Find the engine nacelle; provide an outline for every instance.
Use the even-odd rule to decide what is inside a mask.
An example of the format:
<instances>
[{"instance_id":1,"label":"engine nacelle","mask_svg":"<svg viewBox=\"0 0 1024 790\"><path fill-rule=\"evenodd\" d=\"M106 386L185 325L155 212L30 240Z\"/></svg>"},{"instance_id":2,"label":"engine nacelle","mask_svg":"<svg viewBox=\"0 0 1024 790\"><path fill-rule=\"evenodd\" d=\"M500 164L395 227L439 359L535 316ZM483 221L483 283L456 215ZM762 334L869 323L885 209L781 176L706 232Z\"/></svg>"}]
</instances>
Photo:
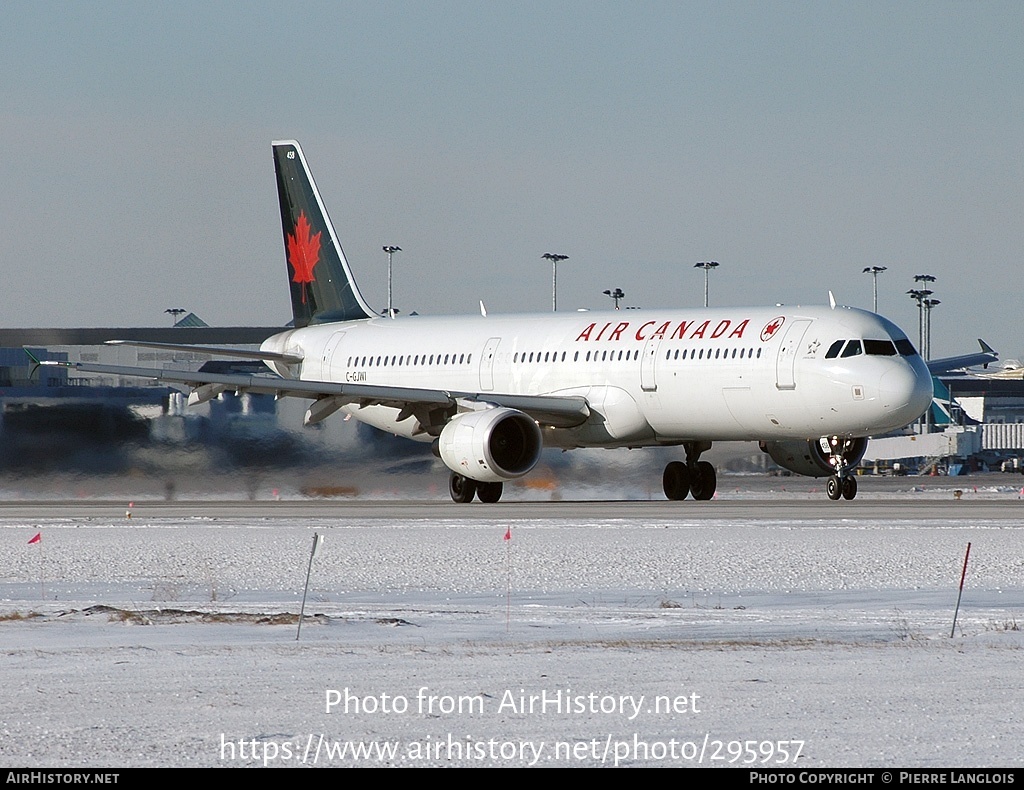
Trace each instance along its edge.
<instances>
[{"instance_id":1,"label":"engine nacelle","mask_svg":"<svg viewBox=\"0 0 1024 790\"><path fill-rule=\"evenodd\" d=\"M541 431L536 422L523 412L507 408L492 408L455 415L444 427L438 441L439 455L448 468L464 476L480 482L501 482L521 477L531 471L539 460L543 444Z\"/></svg>"},{"instance_id":2,"label":"engine nacelle","mask_svg":"<svg viewBox=\"0 0 1024 790\"><path fill-rule=\"evenodd\" d=\"M836 469L830 462L831 448L836 441L846 469L851 469L857 465L863 457L867 446L867 438L825 437L819 440L806 441L761 442L760 447L779 465L793 472L809 477L824 477L836 474Z\"/></svg>"}]
</instances>

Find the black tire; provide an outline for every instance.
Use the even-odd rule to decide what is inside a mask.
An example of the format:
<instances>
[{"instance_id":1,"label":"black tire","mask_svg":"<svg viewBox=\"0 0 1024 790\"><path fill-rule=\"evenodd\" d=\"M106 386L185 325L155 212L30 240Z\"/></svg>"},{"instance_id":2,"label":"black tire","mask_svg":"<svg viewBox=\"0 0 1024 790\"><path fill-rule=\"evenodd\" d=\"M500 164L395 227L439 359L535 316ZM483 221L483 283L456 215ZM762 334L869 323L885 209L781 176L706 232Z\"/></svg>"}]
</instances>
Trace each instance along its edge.
<instances>
[{"instance_id":1,"label":"black tire","mask_svg":"<svg viewBox=\"0 0 1024 790\"><path fill-rule=\"evenodd\" d=\"M495 503L499 501L503 492L503 483L499 482L490 482L488 483L477 483L476 489L476 495L480 502L485 503Z\"/></svg>"},{"instance_id":2,"label":"black tire","mask_svg":"<svg viewBox=\"0 0 1024 790\"><path fill-rule=\"evenodd\" d=\"M842 497L847 500L853 500L856 496L858 487L856 478L852 476L848 476L842 479L841 491Z\"/></svg>"},{"instance_id":3,"label":"black tire","mask_svg":"<svg viewBox=\"0 0 1024 790\"><path fill-rule=\"evenodd\" d=\"M670 501L680 501L685 499L690 492L689 470L684 462L674 461L666 465L663 475L663 489L666 496Z\"/></svg>"},{"instance_id":4,"label":"black tire","mask_svg":"<svg viewBox=\"0 0 1024 790\"><path fill-rule=\"evenodd\" d=\"M826 492L829 499L835 501L839 500L842 495L842 483L839 477L835 475L833 475L828 478L826 485Z\"/></svg>"},{"instance_id":5,"label":"black tire","mask_svg":"<svg viewBox=\"0 0 1024 790\"><path fill-rule=\"evenodd\" d=\"M696 500L704 501L712 499L715 493L717 485L717 478L715 468L710 462L700 461L695 465L694 470L690 475L690 488L692 496Z\"/></svg>"},{"instance_id":6,"label":"black tire","mask_svg":"<svg viewBox=\"0 0 1024 790\"><path fill-rule=\"evenodd\" d=\"M463 504L472 502L477 490L477 482L452 471L449 482L449 490L452 500L456 503Z\"/></svg>"}]
</instances>

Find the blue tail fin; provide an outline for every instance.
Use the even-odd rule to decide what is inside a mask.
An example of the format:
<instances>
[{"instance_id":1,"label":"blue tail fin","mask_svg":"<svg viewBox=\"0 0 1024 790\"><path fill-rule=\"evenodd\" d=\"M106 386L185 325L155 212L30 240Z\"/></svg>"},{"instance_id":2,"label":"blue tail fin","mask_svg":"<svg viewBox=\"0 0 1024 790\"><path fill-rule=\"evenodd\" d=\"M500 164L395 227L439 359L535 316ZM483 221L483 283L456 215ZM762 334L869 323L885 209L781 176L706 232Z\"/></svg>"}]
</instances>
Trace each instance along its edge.
<instances>
[{"instance_id":1,"label":"blue tail fin","mask_svg":"<svg viewBox=\"0 0 1024 790\"><path fill-rule=\"evenodd\" d=\"M273 148L291 296L294 327L301 327L311 324L365 319L375 315L357 289L338 239L298 143L294 141L274 141Z\"/></svg>"}]
</instances>

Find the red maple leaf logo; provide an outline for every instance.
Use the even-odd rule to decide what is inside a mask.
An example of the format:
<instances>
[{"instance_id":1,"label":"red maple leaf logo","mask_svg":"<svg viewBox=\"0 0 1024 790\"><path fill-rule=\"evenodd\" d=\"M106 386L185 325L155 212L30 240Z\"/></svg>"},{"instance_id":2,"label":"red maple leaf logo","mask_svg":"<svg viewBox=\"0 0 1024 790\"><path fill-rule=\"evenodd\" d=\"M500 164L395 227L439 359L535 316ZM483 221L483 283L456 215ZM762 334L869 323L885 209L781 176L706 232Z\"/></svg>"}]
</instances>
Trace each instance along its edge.
<instances>
[{"instance_id":1,"label":"red maple leaf logo","mask_svg":"<svg viewBox=\"0 0 1024 790\"><path fill-rule=\"evenodd\" d=\"M770 339L784 323L785 318L780 316L773 319L762 329L760 336L761 340L764 342Z\"/></svg>"},{"instance_id":2,"label":"red maple leaf logo","mask_svg":"<svg viewBox=\"0 0 1024 790\"><path fill-rule=\"evenodd\" d=\"M287 249L289 262L293 269L293 282L302 284L302 303L306 304L306 283L311 283L315 280L313 269L319 260L321 232L311 235L311 226L304 212L301 212L295 226L294 233L287 236Z\"/></svg>"}]
</instances>

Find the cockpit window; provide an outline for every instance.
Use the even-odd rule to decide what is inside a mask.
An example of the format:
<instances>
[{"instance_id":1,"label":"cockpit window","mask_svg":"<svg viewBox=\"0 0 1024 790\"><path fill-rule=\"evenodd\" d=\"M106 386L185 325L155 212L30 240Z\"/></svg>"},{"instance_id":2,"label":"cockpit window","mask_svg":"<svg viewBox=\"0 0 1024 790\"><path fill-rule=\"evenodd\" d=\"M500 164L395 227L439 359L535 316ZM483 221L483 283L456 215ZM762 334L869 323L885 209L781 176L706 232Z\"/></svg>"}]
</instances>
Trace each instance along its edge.
<instances>
[{"instance_id":1,"label":"cockpit window","mask_svg":"<svg viewBox=\"0 0 1024 790\"><path fill-rule=\"evenodd\" d=\"M909 339L903 338L895 341L895 346L899 354L903 356L915 356L917 353L913 345Z\"/></svg>"},{"instance_id":2,"label":"cockpit window","mask_svg":"<svg viewBox=\"0 0 1024 790\"><path fill-rule=\"evenodd\" d=\"M825 355L825 359L833 359L837 357L847 358L865 353L869 355L888 356L894 356L898 354L904 356L912 356L918 354L909 339L903 338L896 340L874 340L870 339L838 340L831 344Z\"/></svg>"},{"instance_id":3,"label":"cockpit window","mask_svg":"<svg viewBox=\"0 0 1024 790\"><path fill-rule=\"evenodd\" d=\"M864 339L864 346L865 352L869 355L874 355L893 356L897 354L896 348L891 340L878 340Z\"/></svg>"},{"instance_id":4,"label":"cockpit window","mask_svg":"<svg viewBox=\"0 0 1024 790\"><path fill-rule=\"evenodd\" d=\"M850 340L842 352L841 357L846 358L858 355L862 353L861 340Z\"/></svg>"}]
</instances>

